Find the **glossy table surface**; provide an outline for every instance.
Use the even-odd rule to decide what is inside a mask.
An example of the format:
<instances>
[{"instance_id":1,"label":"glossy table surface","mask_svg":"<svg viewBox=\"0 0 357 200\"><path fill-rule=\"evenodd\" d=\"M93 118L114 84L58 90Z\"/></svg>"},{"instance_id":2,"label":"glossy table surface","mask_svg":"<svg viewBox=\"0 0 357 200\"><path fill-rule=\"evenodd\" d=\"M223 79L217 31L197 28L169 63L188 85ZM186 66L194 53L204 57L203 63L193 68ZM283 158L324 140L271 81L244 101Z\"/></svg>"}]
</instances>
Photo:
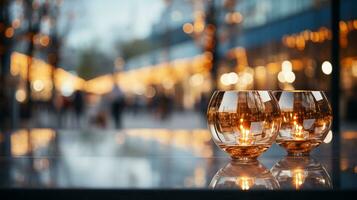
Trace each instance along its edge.
<instances>
[{"instance_id":1,"label":"glossy table surface","mask_svg":"<svg viewBox=\"0 0 357 200\"><path fill-rule=\"evenodd\" d=\"M88 189L211 189L255 190L334 190L357 189L357 153L355 149L357 142L357 132L349 131L341 132L341 146L334 146L332 142L323 144L312 152L311 157L287 157L284 150L275 144L255 162L245 163L234 161L212 143L209 132L205 129L193 130L141 129L130 129L117 131L111 130L63 130L43 129L21 129L14 131L1 133L0 180L0 189L22 188L53 189L71 189L75 188ZM339 148L339 153L333 154L333 148Z\"/></svg>"}]
</instances>

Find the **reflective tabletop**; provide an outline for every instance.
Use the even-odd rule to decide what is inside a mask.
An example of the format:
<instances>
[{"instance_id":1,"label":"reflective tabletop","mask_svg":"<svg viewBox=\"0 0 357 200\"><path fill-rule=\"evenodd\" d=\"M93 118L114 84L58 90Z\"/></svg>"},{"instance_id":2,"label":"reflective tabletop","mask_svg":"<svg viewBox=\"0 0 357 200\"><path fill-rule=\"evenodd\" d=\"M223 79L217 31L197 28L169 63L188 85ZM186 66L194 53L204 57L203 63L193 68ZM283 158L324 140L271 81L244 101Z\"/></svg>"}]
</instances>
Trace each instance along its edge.
<instances>
[{"instance_id":1,"label":"reflective tabletop","mask_svg":"<svg viewBox=\"0 0 357 200\"><path fill-rule=\"evenodd\" d=\"M28 188L47 189L71 189L75 188L102 189L203 189L218 190L222 189L245 190L340 190L357 189L357 153L354 148L357 143L357 132L349 131L341 132L341 143L340 147L333 146L332 142L328 141L313 151L309 157L297 157L287 156L285 151L275 144L256 161L246 162L233 160L212 143L210 133L205 129L186 130L150 129L127 129L118 131L97 129L83 130L24 129L23 129L14 131L2 132L0 136L0 189ZM333 153L334 148L339 148L337 153Z\"/></svg>"}]
</instances>

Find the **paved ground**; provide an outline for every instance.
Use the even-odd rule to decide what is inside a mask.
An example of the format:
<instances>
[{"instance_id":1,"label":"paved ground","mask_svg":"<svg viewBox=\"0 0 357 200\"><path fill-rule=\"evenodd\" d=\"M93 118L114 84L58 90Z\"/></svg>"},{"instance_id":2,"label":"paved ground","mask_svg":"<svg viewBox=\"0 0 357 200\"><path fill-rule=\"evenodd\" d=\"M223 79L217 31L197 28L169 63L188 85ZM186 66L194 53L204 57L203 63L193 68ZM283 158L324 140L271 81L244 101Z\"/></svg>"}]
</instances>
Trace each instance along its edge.
<instances>
[{"instance_id":1,"label":"paved ground","mask_svg":"<svg viewBox=\"0 0 357 200\"><path fill-rule=\"evenodd\" d=\"M179 129L189 129L206 128L206 120L204 116L197 112L191 111L186 111L182 112L174 112L170 115L164 119L161 119L152 113L142 112L135 114L131 112L126 112L122 114L122 128L156 128ZM82 116L78 121L76 117L72 112L63 114L60 120L54 114L45 111L41 111L32 119L30 123L30 127L55 127L63 129L84 128L100 128L115 129L114 119L110 115L106 115L106 125L103 127L97 122L93 120L87 115Z\"/></svg>"},{"instance_id":2,"label":"paved ground","mask_svg":"<svg viewBox=\"0 0 357 200\"><path fill-rule=\"evenodd\" d=\"M188 129L206 128L206 117L195 111L185 111L181 112L174 112L162 120L153 113L143 112L139 112L135 114L132 112L124 112L122 115L122 128L156 128L179 129L183 129L190 130ZM64 113L60 119L53 112L49 112L45 110L41 110L36 112L35 116L27 123L20 123L19 127L24 127L35 128L33 127L41 128L45 127L63 129L89 129L93 128L108 129L116 129L113 118L108 114L106 114L105 125L102 125L96 121L91 117L89 112L85 114L78 120L73 112ZM357 130L357 123L344 121L342 119L341 124L341 131Z\"/></svg>"}]
</instances>

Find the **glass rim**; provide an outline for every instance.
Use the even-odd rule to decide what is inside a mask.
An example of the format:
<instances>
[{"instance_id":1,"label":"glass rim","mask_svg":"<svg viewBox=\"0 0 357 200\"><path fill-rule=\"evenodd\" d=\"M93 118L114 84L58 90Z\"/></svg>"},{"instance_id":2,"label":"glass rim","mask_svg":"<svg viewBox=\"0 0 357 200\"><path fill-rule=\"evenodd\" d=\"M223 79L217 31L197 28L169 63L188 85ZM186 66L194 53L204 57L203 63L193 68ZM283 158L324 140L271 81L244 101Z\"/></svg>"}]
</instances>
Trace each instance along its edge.
<instances>
[{"instance_id":1,"label":"glass rim","mask_svg":"<svg viewBox=\"0 0 357 200\"><path fill-rule=\"evenodd\" d=\"M257 91L260 92L258 91L262 92L263 91L272 92L275 90L216 90L213 92L253 92Z\"/></svg>"},{"instance_id":2,"label":"glass rim","mask_svg":"<svg viewBox=\"0 0 357 200\"><path fill-rule=\"evenodd\" d=\"M239 90L216 90L213 92L250 92L259 91L257 92L261 91L276 92L324 92L324 93L327 91L323 90L269 90L271 89L264 90L260 90L246 89L248 90L242 89L243 90L237 89Z\"/></svg>"},{"instance_id":3,"label":"glass rim","mask_svg":"<svg viewBox=\"0 0 357 200\"><path fill-rule=\"evenodd\" d=\"M323 90L272 90L272 92L287 92L294 93L309 92L320 92L325 93L325 91Z\"/></svg>"}]
</instances>

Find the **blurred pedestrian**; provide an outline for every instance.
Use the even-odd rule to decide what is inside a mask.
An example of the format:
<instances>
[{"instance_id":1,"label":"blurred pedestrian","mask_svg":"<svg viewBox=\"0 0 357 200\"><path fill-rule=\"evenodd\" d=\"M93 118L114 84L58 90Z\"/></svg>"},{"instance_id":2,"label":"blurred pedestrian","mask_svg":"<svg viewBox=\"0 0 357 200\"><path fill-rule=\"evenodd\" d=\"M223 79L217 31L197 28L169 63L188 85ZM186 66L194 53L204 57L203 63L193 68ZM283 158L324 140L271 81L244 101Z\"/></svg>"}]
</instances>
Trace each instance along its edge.
<instances>
[{"instance_id":1,"label":"blurred pedestrian","mask_svg":"<svg viewBox=\"0 0 357 200\"><path fill-rule=\"evenodd\" d=\"M199 109L200 113L204 116L206 116L206 112L208 104L209 98L207 94L202 94L199 104Z\"/></svg>"},{"instance_id":2,"label":"blurred pedestrian","mask_svg":"<svg viewBox=\"0 0 357 200\"><path fill-rule=\"evenodd\" d=\"M115 123L115 127L120 129L121 127L122 129L122 113L124 109L125 105L125 100L124 95L120 88L115 84L111 94L112 102L111 113Z\"/></svg>"},{"instance_id":3,"label":"blurred pedestrian","mask_svg":"<svg viewBox=\"0 0 357 200\"><path fill-rule=\"evenodd\" d=\"M80 124L84 106L84 102L83 93L81 91L77 90L74 94L73 104L76 118L77 122L77 124L80 128Z\"/></svg>"}]
</instances>

